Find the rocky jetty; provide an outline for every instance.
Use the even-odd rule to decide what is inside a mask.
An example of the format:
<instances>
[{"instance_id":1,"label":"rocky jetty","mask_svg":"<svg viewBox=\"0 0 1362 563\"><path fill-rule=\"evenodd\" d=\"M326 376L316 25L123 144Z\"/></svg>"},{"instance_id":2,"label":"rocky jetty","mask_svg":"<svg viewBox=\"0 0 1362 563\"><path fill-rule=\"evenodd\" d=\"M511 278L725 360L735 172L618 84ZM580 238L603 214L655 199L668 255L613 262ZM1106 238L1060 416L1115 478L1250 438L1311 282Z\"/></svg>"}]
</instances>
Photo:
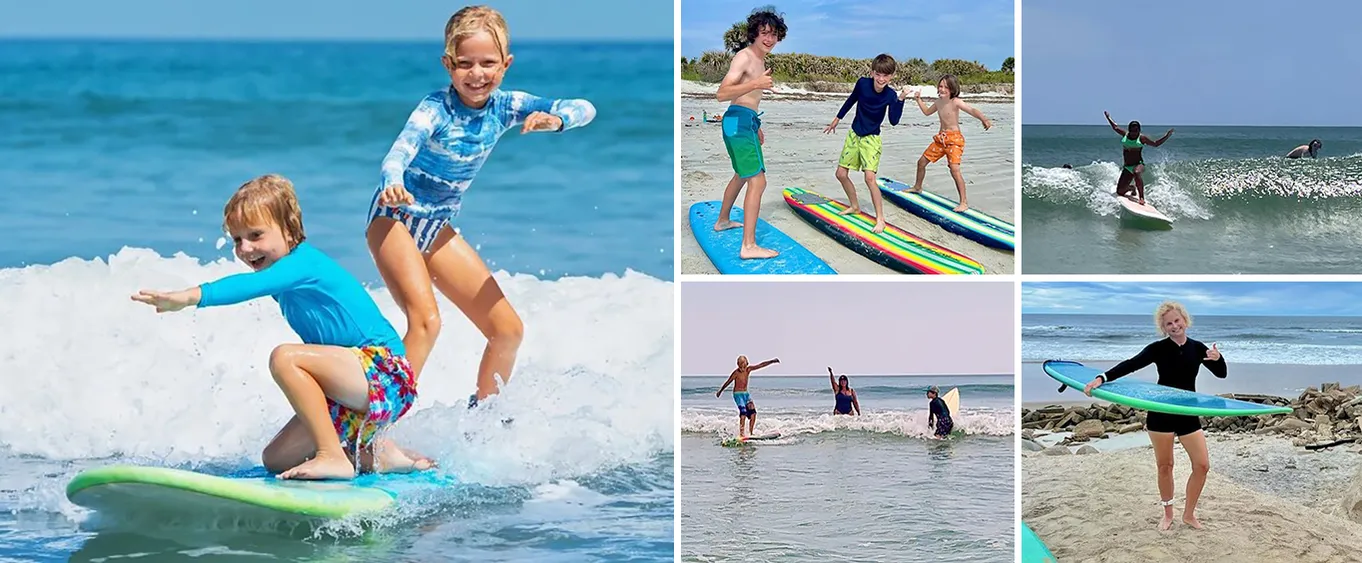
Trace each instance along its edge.
<instances>
[{"instance_id":1,"label":"rocky jetty","mask_svg":"<svg viewBox=\"0 0 1362 563\"><path fill-rule=\"evenodd\" d=\"M1245 401L1293 408L1292 413L1254 416L1224 417L1202 417L1202 424L1208 433L1248 433L1264 435L1280 435L1292 438L1296 446L1315 449L1352 442L1362 437L1362 386L1341 387L1338 383L1325 383L1319 388L1309 387L1294 399L1268 395L1228 394L1221 396ZM1095 403L1088 406L1048 406L1038 409L1022 409L1023 436L1029 440L1044 433L1073 432L1059 445L1067 445L1143 430L1146 411L1117 404Z\"/></svg>"}]
</instances>

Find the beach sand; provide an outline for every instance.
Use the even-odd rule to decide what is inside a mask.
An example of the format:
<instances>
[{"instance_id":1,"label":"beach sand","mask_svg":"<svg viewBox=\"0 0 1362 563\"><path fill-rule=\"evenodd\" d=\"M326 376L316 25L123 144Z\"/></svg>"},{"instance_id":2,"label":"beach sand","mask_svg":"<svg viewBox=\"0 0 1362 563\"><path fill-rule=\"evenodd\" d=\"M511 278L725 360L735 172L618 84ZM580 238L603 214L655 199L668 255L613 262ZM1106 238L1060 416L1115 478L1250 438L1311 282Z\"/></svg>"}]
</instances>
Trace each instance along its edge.
<instances>
[{"instance_id":1,"label":"beach sand","mask_svg":"<svg viewBox=\"0 0 1362 563\"><path fill-rule=\"evenodd\" d=\"M1362 561L1362 526L1344 518L1341 501L1362 460L1358 447L1350 446L1314 452L1291 446L1286 440L1276 437L1218 434L1208 434L1211 469L1196 512L1205 530L1196 530L1180 522L1190 464L1180 445L1175 446L1175 526L1167 532L1156 529L1163 510L1157 504L1156 470L1146 434L1141 433L1091 442L1101 453L1085 455L1024 454L1022 462L1022 518L1061 560L1092 562L1181 561L1240 563L1297 561L1326 563ZM1040 438L1046 446L1057 441L1063 433Z\"/></svg>"},{"instance_id":2,"label":"beach sand","mask_svg":"<svg viewBox=\"0 0 1362 563\"><path fill-rule=\"evenodd\" d=\"M846 194L834 175L843 142L854 118L852 108L833 134L821 133L845 101L845 94L821 94L777 88L778 96L768 95L761 105L768 184L762 198L761 217L819 256L838 272L846 274L897 273L870 261L816 230L791 211L780 194L785 187L804 187L846 204ZM681 118L686 123L694 115L696 125L681 127L682 196L680 200L681 264L682 274L714 274L718 273L691 234L688 218L690 206L697 201L720 200L733 173L717 123L702 123L702 112L723 114L729 104L713 101L714 86L682 81ZM970 206L1015 224L1015 116L1011 97L980 96L966 98L994 123L992 129L985 132L978 120L964 114L961 118L966 144L962 165ZM910 97L899 126L882 125L883 154L878 175L912 185L916 172L916 162L940 126L937 116L924 116ZM1014 254L989 248L947 231L884 200L887 221L911 233L979 260L988 274L1013 274ZM957 200L957 192L944 159L928 165L924 185L925 189ZM861 171L850 172L862 210L873 215L873 204ZM736 203L741 208L745 190Z\"/></svg>"}]
</instances>

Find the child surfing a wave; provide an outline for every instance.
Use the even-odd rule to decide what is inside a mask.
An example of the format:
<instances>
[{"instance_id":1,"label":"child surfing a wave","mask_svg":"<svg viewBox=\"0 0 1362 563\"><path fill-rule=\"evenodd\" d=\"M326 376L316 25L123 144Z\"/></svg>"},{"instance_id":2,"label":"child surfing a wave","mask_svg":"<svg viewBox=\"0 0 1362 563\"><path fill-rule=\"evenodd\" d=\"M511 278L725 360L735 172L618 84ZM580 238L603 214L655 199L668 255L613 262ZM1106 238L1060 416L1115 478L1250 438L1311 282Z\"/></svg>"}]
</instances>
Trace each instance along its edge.
<instances>
[{"instance_id":1,"label":"child surfing a wave","mask_svg":"<svg viewBox=\"0 0 1362 563\"><path fill-rule=\"evenodd\" d=\"M733 398L739 411L738 419L739 438L753 435L756 417L756 408L747 390L751 372L779 362L778 357L752 366L745 355L740 355L737 359L737 367L716 393L716 398L720 397L729 384L733 384ZM743 425L745 418L748 424L745 434Z\"/></svg>"},{"instance_id":2,"label":"child surfing a wave","mask_svg":"<svg viewBox=\"0 0 1362 563\"><path fill-rule=\"evenodd\" d=\"M497 392L499 383L509 381L524 329L522 321L473 247L450 225L461 209L462 197L502 135L519 124L521 133L563 131L588 125L595 117L595 107L587 100L542 98L520 91L503 91L499 87L512 61L507 24L499 12L483 5L459 9L446 23L443 63L451 82L449 86L426 95L416 107L383 160L381 184L373 195L365 238L382 278L409 323L403 338L413 370L413 385L422 373L440 330L441 320L432 286L451 301L488 338L477 373L477 390L469 399L469 408Z\"/></svg>"},{"instance_id":3,"label":"child surfing a wave","mask_svg":"<svg viewBox=\"0 0 1362 563\"><path fill-rule=\"evenodd\" d=\"M402 472L433 467L430 460L401 450L388 440L374 438L408 411L416 399L415 380L402 342L360 282L324 253L306 241L301 212L291 181L277 175L263 175L242 185L224 206L224 228L233 239L235 255L253 270L174 292L143 290L130 298L155 307L158 313L178 311L191 305L200 308L230 305L268 296L276 300L286 321L303 342L278 345L271 353L268 364L272 375L296 414L274 437L261 453L264 466L281 479L351 479L358 466L380 472Z\"/></svg>"}]
</instances>

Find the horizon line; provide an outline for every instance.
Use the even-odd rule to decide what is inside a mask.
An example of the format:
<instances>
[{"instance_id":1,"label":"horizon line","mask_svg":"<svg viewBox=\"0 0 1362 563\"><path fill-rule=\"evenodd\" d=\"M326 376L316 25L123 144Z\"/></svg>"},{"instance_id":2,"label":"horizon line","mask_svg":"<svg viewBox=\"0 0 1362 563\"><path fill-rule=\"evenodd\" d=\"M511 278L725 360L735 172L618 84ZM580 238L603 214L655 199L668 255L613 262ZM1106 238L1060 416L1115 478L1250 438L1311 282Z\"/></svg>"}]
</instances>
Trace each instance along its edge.
<instances>
[{"instance_id":1,"label":"horizon line","mask_svg":"<svg viewBox=\"0 0 1362 563\"><path fill-rule=\"evenodd\" d=\"M0 43L28 41L97 41L176 42L231 42L254 43L317 42L409 43L414 44L422 44L429 43L442 44L443 40L439 38L432 39L393 37L334 37L328 36L306 37L281 36L273 37L231 36L213 36L195 35L191 36L93 35L0 35ZM670 37L533 37L517 40L517 43L553 43L576 42L628 43L672 43Z\"/></svg>"}]
</instances>

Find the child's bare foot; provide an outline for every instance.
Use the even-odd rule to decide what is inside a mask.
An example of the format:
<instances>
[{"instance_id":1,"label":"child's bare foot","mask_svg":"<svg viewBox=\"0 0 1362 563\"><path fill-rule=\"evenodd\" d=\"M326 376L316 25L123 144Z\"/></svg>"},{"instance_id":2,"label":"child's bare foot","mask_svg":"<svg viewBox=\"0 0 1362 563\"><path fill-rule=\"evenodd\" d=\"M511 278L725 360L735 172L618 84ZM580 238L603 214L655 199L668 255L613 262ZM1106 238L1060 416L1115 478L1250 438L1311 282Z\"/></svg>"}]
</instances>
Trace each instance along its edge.
<instances>
[{"instance_id":1,"label":"child's bare foot","mask_svg":"<svg viewBox=\"0 0 1362 563\"><path fill-rule=\"evenodd\" d=\"M884 231L886 224L882 219L878 219L876 222L872 230L873 233L881 233Z\"/></svg>"},{"instance_id":2,"label":"child's bare foot","mask_svg":"<svg viewBox=\"0 0 1362 563\"><path fill-rule=\"evenodd\" d=\"M1165 515L1161 520L1159 527L1159 530L1164 531L1170 530L1173 523L1173 517L1170 515Z\"/></svg>"},{"instance_id":3,"label":"child's bare foot","mask_svg":"<svg viewBox=\"0 0 1362 563\"><path fill-rule=\"evenodd\" d=\"M778 251L764 248L757 246L743 246L740 250L740 258L745 259L766 259L773 258L779 255Z\"/></svg>"},{"instance_id":4,"label":"child's bare foot","mask_svg":"<svg viewBox=\"0 0 1362 563\"><path fill-rule=\"evenodd\" d=\"M416 452L404 452L389 440L375 447L376 458L375 470L379 473L405 473L430 469L436 466L434 461Z\"/></svg>"},{"instance_id":5,"label":"child's bare foot","mask_svg":"<svg viewBox=\"0 0 1362 563\"><path fill-rule=\"evenodd\" d=\"M963 202L954 208L954 211L958 213L966 211L969 209L968 203Z\"/></svg>"},{"instance_id":6,"label":"child's bare foot","mask_svg":"<svg viewBox=\"0 0 1362 563\"><path fill-rule=\"evenodd\" d=\"M837 213L840 215L854 215L860 211L858 205L850 205L845 209Z\"/></svg>"},{"instance_id":7,"label":"child's bare foot","mask_svg":"<svg viewBox=\"0 0 1362 563\"><path fill-rule=\"evenodd\" d=\"M350 460L343 455L331 454L320 450L315 457L296 466L278 475L278 479L353 479L356 471Z\"/></svg>"},{"instance_id":8,"label":"child's bare foot","mask_svg":"<svg viewBox=\"0 0 1362 563\"><path fill-rule=\"evenodd\" d=\"M1195 529L1199 530L1204 529L1201 523L1193 516L1184 515L1183 522L1188 525Z\"/></svg>"},{"instance_id":9,"label":"child's bare foot","mask_svg":"<svg viewBox=\"0 0 1362 563\"><path fill-rule=\"evenodd\" d=\"M721 231L729 229L742 227L742 223L729 220L720 220L715 223L714 230L717 231Z\"/></svg>"},{"instance_id":10,"label":"child's bare foot","mask_svg":"<svg viewBox=\"0 0 1362 563\"><path fill-rule=\"evenodd\" d=\"M923 191L923 187L921 186L916 185L911 187L907 190L906 191L910 193L920 193Z\"/></svg>"}]
</instances>

